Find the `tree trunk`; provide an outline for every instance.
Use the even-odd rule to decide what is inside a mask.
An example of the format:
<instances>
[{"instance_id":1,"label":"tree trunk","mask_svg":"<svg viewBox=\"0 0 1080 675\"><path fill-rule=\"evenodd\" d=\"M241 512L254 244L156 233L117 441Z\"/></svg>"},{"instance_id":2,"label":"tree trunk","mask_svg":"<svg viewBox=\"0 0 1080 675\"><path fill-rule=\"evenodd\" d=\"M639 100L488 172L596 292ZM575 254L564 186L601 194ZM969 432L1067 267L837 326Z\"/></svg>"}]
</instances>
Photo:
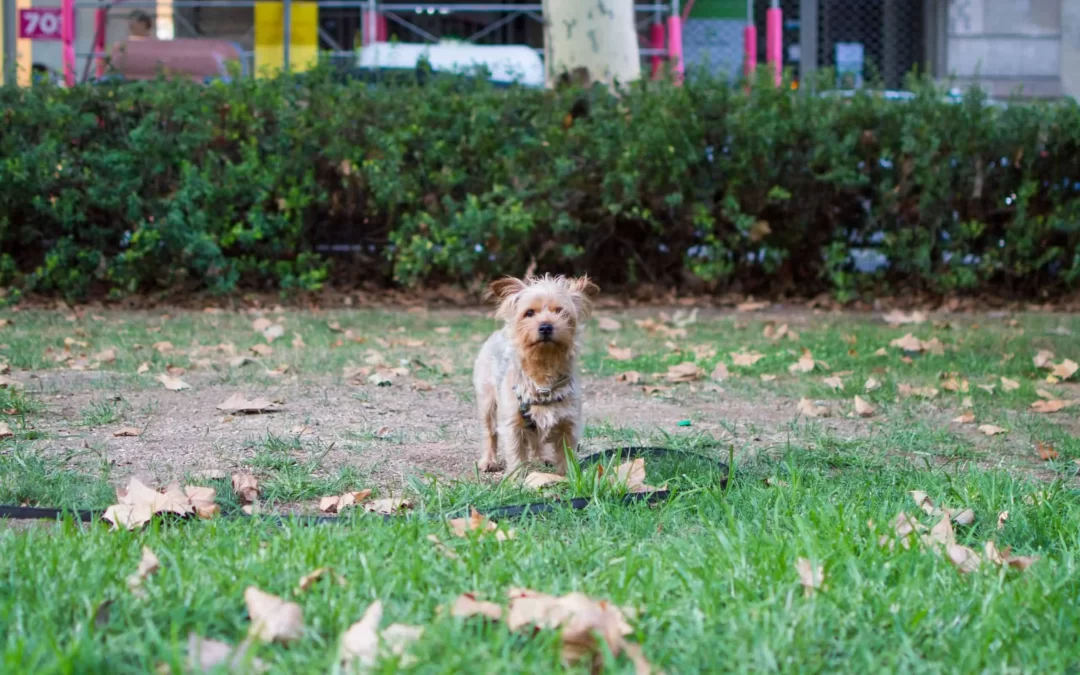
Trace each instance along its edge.
<instances>
[{"instance_id":1,"label":"tree trunk","mask_svg":"<svg viewBox=\"0 0 1080 675\"><path fill-rule=\"evenodd\" d=\"M545 23L545 65L547 86L552 87L568 79L583 84L602 82L610 85L627 83L640 78L641 68L633 0L542 0Z\"/></svg>"}]
</instances>

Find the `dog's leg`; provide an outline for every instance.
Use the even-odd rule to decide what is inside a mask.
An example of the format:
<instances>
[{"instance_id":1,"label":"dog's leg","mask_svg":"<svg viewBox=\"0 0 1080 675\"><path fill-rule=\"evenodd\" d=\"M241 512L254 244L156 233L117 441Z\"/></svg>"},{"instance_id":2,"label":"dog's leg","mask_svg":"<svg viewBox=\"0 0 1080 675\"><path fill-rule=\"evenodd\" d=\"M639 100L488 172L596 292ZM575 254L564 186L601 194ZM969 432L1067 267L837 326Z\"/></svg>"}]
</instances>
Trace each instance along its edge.
<instances>
[{"instance_id":1,"label":"dog's leg","mask_svg":"<svg viewBox=\"0 0 1080 675\"><path fill-rule=\"evenodd\" d=\"M501 450L506 463L506 474L510 475L520 467L528 460L529 446L529 441L526 437L526 430L516 415L508 420L504 419L500 420L498 431L498 439Z\"/></svg>"},{"instance_id":2,"label":"dog's leg","mask_svg":"<svg viewBox=\"0 0 1080 675\"><path fill-rule=\"evenodd\" d=\"M548 441L553 451L553 460L556 474L565 476L568 470L568 464L567 453L574 453L578 442L578 433L577 426L571 421L563 421L552 428L548 435Z\"/></svg>"},{"instance_id":3,"label":"dog's leg","mask_svg":"<svg viewBox=\"0 0 1080 675\"><path fill-rule=\"evenodd\" d=\"M498 441L497 430L497 397L495 391L489 387L479 387L476 391L482 426L482 444L481 453L478 463L479 470L485 472L494 472L500 469L497 454Z\"/></svg>"}]
</instances>

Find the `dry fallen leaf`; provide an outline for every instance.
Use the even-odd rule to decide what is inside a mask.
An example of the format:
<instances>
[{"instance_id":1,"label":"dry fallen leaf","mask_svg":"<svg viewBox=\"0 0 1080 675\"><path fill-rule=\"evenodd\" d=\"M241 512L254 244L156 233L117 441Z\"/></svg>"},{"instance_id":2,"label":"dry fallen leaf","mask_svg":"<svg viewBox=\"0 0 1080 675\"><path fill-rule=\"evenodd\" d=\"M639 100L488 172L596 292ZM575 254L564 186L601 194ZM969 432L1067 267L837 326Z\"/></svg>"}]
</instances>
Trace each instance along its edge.
<instances>
[{"instance_id":1,"label":"dry fallen leaf","mask_svg":"<svg viewBox=\"0 0 1080 675\"><path fill-rule=\"evenodd\" d=\"M257 478L251 473L232 473L231 480L232 488L234 492L243 504L252 504L256 502L261 493Z\"/></svg>"},{"instance_id":2,"label":"dry fallen leaf","mask_svg":"<svg viewBox=\"0 0 1080 675\"><path fill-rule=\"evenodd\" d=\"M456 599L450 611L451 616L459 618L469 618L475 616L482 616L496 621L501 619L503 615L503 608L499 605L493 602L477 600L475 595L468 593L464 593Z\"/></svg>"},{"instance_id":3,"label":"dry fallen leaf","mask_svg":"<svg viewBox=\"0 0 1080 675\"><path fill-rule=\"evenodd\" d=\"M963 424L971 424L975 422L976 418L974 413L970 411L963 413L952 420L954 423Z\"/></svg>"},{"instance_id":4,"label":"dry fallen leaf","mask_svg":"<svg viewBox=\"0 0 1080 675\"><path fill-rule=\"evenodd\" d=\"M781 479L770 477L766 477L764 480L765 485L768 487L790 487L789 483Z\"/></svg>"},{"instance_id":5,"label":"dry fallen leaf","mask_svg":"<svg viewBox=\"0 0 1080 675\"><path fill-rule=\"evenodd\" d=\"M813 371L816 365L815 361L810 350L804 348L798 361L788 367L789 372L794 373L800 372L805 373Z\"/></svg>"},{"instance_id":6,"label":"dry fallen leaf","mask_svg":"<svg viewBox=\"0 0 1080 675\"><path fill-rule=\"evenodd\" d=\"M5 422L0 422L0 439L9 438L13 437L14 435L8 424Z\"/></svg>"},{"instance_id":7,"label":"dry fallen leaf","mask_svg":"<svg viewBox=\"0 0 1080 675\"><path fill-rule=\"evenodd\" d=\"M1009 511L1003 511L998 514L997 523L997 527L996 529L1000 530L1004 529L1007 520L1009 516Z\"/></svg>"},{"instance_id":8,"label":"dry fallen leaf","mask_svg":"<svg viewBox=\"0 0 1080 675\"><path fill-rule=\"evenodd\" d=\"M717 382L723 381L729 378L730 374L727 366L723 363L717 363L710 375L710 379Z\"/></svg>"},{"instance_id":9,"label":"dry fallen leaf","mask_svg":"<svg viewBox=\"0 0 1080 675\"><path fill-rule=\"evenodd\" d=\"M253 345L249 350L256 355L265 357L269 356L273 354L273 349L269 344L259 344Z\"/></svg>"},{"instance_id":10,"label":"dry fallen leaf","mask_svg":"<svg viewBox=\"0 0 1080 675\"><path fill-rule=\"evenodd\" d=\"M1049 443L1037 442L1035 448L1041 460L1045 461L1049 461L1059 458L1059 453Z\"/></svg>"},{"instance_id":11,"label":"dry fallen leaf","mask_svg":"<svg viewBox=\"0 0 1080 675\"><path fill-rule=\"evenodd\" d=\"M748 352L744 351L730 353L732 360L734 366L743 367L751 367L759 361L764 358L764 355L755 351Z\"/></svg>"},{"instance_id":12,"label":"dry fallen leaf","mask_svg":"<svg viewBox=\"0 0 1080 675\"><path fill-rule=\"evenodd\" d=\"M341 513L344 508L358 504L371 495L372 490L366 489L361 491L349 492L334 496L321 497L318 507L321 512L326 513Z\"/></svg>"},{"instance_id":13,"label":"dry fallen leaf","mask_svg":"<svg viewBox=\"0 0 1080 675\"><path fill-rule=\"evenodd\" d=\"M337 573L333 567L320 567L300 578L297 589L295 589L294 594L299 594L308 590L318 581L323 578L326 578L340 586L346 586L347 584L343 576Z\"/></svg>"},{"instance_id":14,"label":"dry fallen leaf","mask_svg":"<svg viewBox=\"0 0 1080 675\"><path fill-rule=\"evenodd\" d=\"M817 404L809 399L804 397L797 403L797 411L804 416L813 418L824 417L829 417L831 413L830 409L826 406Z\"/></svg>"},{"instance_id":15,"label":"dry fallen leaf","mask_svg":"<svg viewBox=\"0 0 1080 675\"><path fill-rule=\"evenodd\" d=\"M854 409L857 415L861 417L872 417L876 412L876 408L871 404L860 397L857 394L854 398Z\"/></svg>"},{"instance_id":16,"label":"dry fallen leaf","mask_svg":"<svg viewBox=\"0 0 1080 675\"><path fill-rule=\"evenodd\" d=\"M974 522L975 514L972 509L964 509L952 516L953 522L963 526L969 526Z\"/></svg>"},{"instance_id":17,"label":"dry fallen leaf","mask_svg":"<svg viewBox=\"0 0 1080 675\"><path fill-rule=\"evenodd\" d=\"M1020 383L1014 380L1008 378L1002 377L1000 379L1003 391L1007 392L1016 390L1020 388Z\"/></svg>"},{"instance_id":18,"label":"dry fallen leaf","mask_svg":"<svg viewBox=\"0 0 1080 675\"><path fill-rule=\"evenodd\" d=\"M624 361L632 358L632 350L629 348L620 348L613 344L609 344L607 348L608 355L612 358L618 361Z\"/></svg>"},{"instance_id":19,"label":"dry fallen leaf","mask_svg":"<svg viewBox=\"0 0 1080 675\"><path fill-rule=\"evenodd\" d=\"M798 558L795 564L795 568L798 573L804 592L804 596L808 597L813 595L815 591L823 589L824 573L822 564L815 567L807 558Z\"/></svg>"},{"instance_id":20,"label":"dry fallen leaf","mask_svg":"<svg viewBox=\"0 0 1080 675\"><path fill-rule=\"evenodd\" d=\"M897 338L891 341L889 346L893 347L897 347L904 351L911 352L921 352L925 349L923 341L909 333L900 338Z\"/></svg>"},{"instance_id":21,"label":"dry fallen leaf","mask_svg":"<svg viewBox=\"0 0 1080 675\"><path fill-rule=\"evenodd\" d=\"M499 529L496 523L488 519L474 508L471 508L471 515L467 518L454 518L447 521L454 535L460 537L469 537L468 532L477 531L481 533L495 532ZM513 538L512 530L509 535L502 532L497 532L495 537L501 540L507 538ZM499 537L500 533L504 536Z\"/></svg>"},{"instance_id":22,"label":"dry fallen leaf","mask_svg":"<svg viewBox=\"0 0 1080 675\"><path fill-rule=\"evenodd\" d=\"M881 382L876 379L870 376L866 381L864 385L864 392L869 393L881 387Z\"/></svg>"},{"instance_id":23,"label":"dry fallen leaf","mask_svg":"<svg viewBox=\"0 0 1080 675\"><path fill-rule=\"evenodd\" d=\"M401 512L412 508L412 501L400 498L384 498L370 501L364 504L365 511L377 513L385 515L395 515Z\"/></svg>"},{"instance_id":24,"label":"dry fallen leaf","mask_svg":"<svg viewBox=\"0 0 1080 675\"><path fill-rule=\"evenodd\" d=\"M142 430L136 427L125 427L113 432L113 437L133 437L141 435Z\"/></svg>"},{"instance_id":25,"label":"dry fallen leaf","mask_svg":"<svg viewBox=\"0 0 1080 675\"><path fill-rule=\"evenodd\" d=\"M704 375L704 370L692 362L688 361L675 365L669 366L668 370L665 376L668 382L689 382L701 379Z\"/></svg>"},{"instance_id":26,"label":"dry fallen leaf","mask_svg":"<svg viewBox=\"0 0 1080 675\"><path fill-rule=\"evenodd\" d=\"M842 378L837 376L831 376L823 379L823 383L834 391L844 391L844 386Z\"/></svg>"},{"instance_id":27,"label":"dry fallen leaf","mask_svg":"<svg viewBox=\"0 0 1080 675\"><path fill-rule=\"evenodd\" d=\"M924 323L929 319L925 312L916 310L910 313L906 313L899 310L892 310L882 317L888 324L896 326L907 324L920 324Z\"/></svg>"},{"instance_id":28,"label":"dry fallen leaf","mask_svg":"<svg viewBox=\"0 0 1080 675\"><path fill-rule=\"evenodd\" d=\"M275 412L281 409L279 405L265 398L257 398L250 400L239 393L235 393L224 401L215 407L219 410L232 413L253 414Z\"/></svg>"},{"instance_id":29,"label":"dry fallen leaf","mask_svg":"<svg viewBox=\"0 0 1080 675\"><path fill-rule=\"evenodd\" d=\"M179 391L191 388L190 386L182 380L176 377L172 377L164 373L157 376L156 380L162 383L165 388L171 391Z\"/></svg>"},{"instance_id":30,"label":"dry fallen leaf","mask_svg":"<svg viewBox=\"0 0 1080 675\"><path fill-rule=\"evenodd\" d=\"M621 330L621 323L608 317L598 317L598 328L603 331L613 332Z\"/></svg>"},{"instance_id":31,"label":"dry fallen leaf","mask_svg":"<svg viewBox=\"0 0 1080 675\"><path fill-rule=\"evenodd\" d=\"M768 307L770 303L764 302L747 301L736 305L736 310L743 313L760 311Z\"/></svg>"},{"instance_id":32,"label":"dry fallen leaf","mask_svg":"<svg viewBox=\"0 0 1080 675\"><path fill-rule=\"evenodd\" d=\"M909 492L919 508L929 515L935 515L939 512L933 501L926 492L915 490Z\"/></svg>"},{"instance_id":33,"label":"dry fallen leaf","mask_svg":"<svg viewBox=\"0 0 1080 675\"><path fill-rule=\"evenodd\" d=\"M265 642L278 642L286 644L302 637L303 631L303 614L300 606L276 596L264 592L253 586L249 586L244 593L244 597L251 623L248 635L254 639Z\"/></svg>"},{"instance_id":34,"label":"dry fallen leaf","mask_svg":"<svg viewBox=\"0 0 1080 675\"><path fill-rule=\"evenodd\" d=\"M160 354L164 355L169 353L173 351L174 347L171 342L165 341L161 341L153 344L152 348Z\"/></svg>"},{"instance_id":35,"label":"dry fallen leaf","mask_svg":"<svg viewBox=\"0 0 1080 675\"><path fill-rule=\"evenodd\" d=\"M252 328L255 332L262 333L272 326L273 322L269 319L264 317L261 317L254 320L252 324Z\"/></svg>"},{"instance_id":36,"label":"dry fallen leaf","mask_svg":"<svg viewBox=\"0 0 1080 675\"><path fill-rule=\"evenodd\" d=\"M382 617L382 602L374 601L365 611L361 619L348 628L341 638L340 653L340 661L347 666L359 666L360 670L366 670L371 668L375 665L378 655L379 642L378 627Z\"/></svg>"},{"instance_id":37,"label":"dry fallen leaf","mask_svg":"<svg viewBox=\"0 0 1080 675\"><path fill-rule=\"evenodd\" d=\"M556 474L540 472L531 472L525 476L523 483L526 486L535 489L539 489L544 486L555 483L564 482L568 480L563 476Z\"/></svg>"},{"instance_id":38,"label":"dry fallen leaf","mask_svg":"<svg viewBox=\"0 0 1080 675\"><path fill-rule=\"evenodd\" d=\"M203 638L191 633L188 640L188 667L191 672L204 673L215 672L219 667L224 666L223 672L236 673L262 673L268 671L268 665L256 658L249 658L247 654L251 645L250 640L246 640L236 647L220 641Z\"/></svg>"},{"instance_id":39,"label":"dry fallen leaf","mask_svg":"<svg viewBox=\"0 0 1080 675\"><path fill-rule=\"evenodd\" d=\"M1065 380L1069 379L1080 369L1080 365L1070 359L1066 359L1060 364L1054 365L1051 371L1051 375L1060 379Z\"/></svg>"},{"instance_id":40,"label":"dry fallen leaf","mask_svg":"<svg viewBox=\"0 0 1080 675\"><path fill-rule=\"evenodd\" d=\"M127 578L127 586L132 593L139 597L145 597L146 593L142 586L146 579L157 572L160 567L160 561L149 547L143 546L142 551L142 557L135 573Z\"/></svg>"},{"instance_id":41,"label":"dry fallen leaf","mask_svg":"<svg viewBox=\"0 0 1080 675\"><path fill-rule=\"evenodd\" d=\"M1023 571L1039 560L1039 556L1012 556L1009 546L1000 552L997 548L995 544L992 540L985 543L985 554L988 561L998 565L1007 566Z\"/></svg>"},{"instance_id":42,"label":"dry fallen leaf","mask_svg":"<svg viewBox=\"0 0 1080 675\"><path fill-rule=\"evenodd\" d=\"M268 343L272 343L275 340L284 336L285 330L283 326L279 324L272 324L263 331L261 332Z\"/></svg>"},{"instance_id":43,"label":"dry fallen leaf","mask_svg":"<svg viewBox=\"0 0 1080 675\"><path fill-rule=\"evenodd\" d=\"M993 425L987 424L979 425L978 429L980 432L988 436L991 436L1008 433L1006 429Z\"/></svg>"},{"instance_id":44,"label":"dry fallen leaf","mask_svg":"<svg viewBox=\"0 0 1080 675\"><path fill-rule=\"evenodd\" d=\"M1036 368L1043 369L1050 369L1054 367L1053 360L1056 356L1053 352L1046 350L1039 350L1033 359L1033 362Z\"/></svg>"},{"instance_id":45,"label":"dry fallen leaf","mask_svg":"<svg viewBox=\"0 0 1080 675\"><path fill-rule=\"evenodd\" d=\"M915 387L905 384L899 384L897 387L898 394L902 397L916 397L928 399L932 399L938 397L939 391L933 387Z\"/></svg>"},{"instance_id":46,"label":"dry fallen leaf","mask_svg":"<svg viewBox=\"0 0 1080 675\"><path fill-rule=\"evenodd\" d=\"M979 555L972 548L953 543L946 546L946 555L948 559L960 572L965 574L973 572L977 570L981 563Z\"/></svg>"},{"instance_id":47,"label":"dry fallen leaf","mask_svg":"<svg viewBox=\"0 0 1080 675\"><path fill-rule=\"evenodd\" d=\"M1076 402L1056 399L1050 400L1039 400L1034 402L1030 407L1033 412L1043 414L1053 414L1072 406Z\"/></svg>"}]
</instances>

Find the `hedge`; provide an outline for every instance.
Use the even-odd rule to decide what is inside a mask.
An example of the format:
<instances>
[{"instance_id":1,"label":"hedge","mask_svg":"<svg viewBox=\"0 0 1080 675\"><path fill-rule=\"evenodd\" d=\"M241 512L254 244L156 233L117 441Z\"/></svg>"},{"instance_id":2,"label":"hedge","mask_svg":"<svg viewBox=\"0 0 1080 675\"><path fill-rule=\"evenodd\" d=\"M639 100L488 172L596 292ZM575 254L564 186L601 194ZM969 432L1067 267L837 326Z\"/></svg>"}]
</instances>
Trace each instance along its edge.
<instances>
[{"instance_id":1,"label":"hedge","mask_svg":"<svg viewBox=\"0 0 1080 675\"><path fill-rule=\"evenodd\" d=\"M469 283L535 266L541 270L591 274L608 287L646 283L768 294L830 292L844 299L874 292L987 293L1035 298L1075 290L1080 274L1080 109L1075 102L992 104L975 90L960 101L948 101L932 83L912 81L914 99L896 102L864 92L849 98L817 96L761 84L748 91L701 75L679 87L657 82L642 83L616 97L601 88L548 92L436 77L425 85L353 82L328 73L203 85L177 81L0 90L0 283L24 290L75 297L182 289L314 289L324 285Z\"/></svg>"}]
</instances>

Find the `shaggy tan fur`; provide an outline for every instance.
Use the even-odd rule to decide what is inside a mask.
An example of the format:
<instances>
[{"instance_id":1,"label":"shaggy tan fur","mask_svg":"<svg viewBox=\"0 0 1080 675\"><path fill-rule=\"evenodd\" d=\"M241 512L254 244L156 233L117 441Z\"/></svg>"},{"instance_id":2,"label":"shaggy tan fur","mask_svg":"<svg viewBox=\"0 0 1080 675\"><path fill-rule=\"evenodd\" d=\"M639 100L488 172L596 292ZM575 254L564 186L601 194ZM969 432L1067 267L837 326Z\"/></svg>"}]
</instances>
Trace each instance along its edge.
<instances>
[{"instance_id":1,"label":"shaggy tan fur","mask_svg":"<svg viewBox=\"0 0 1080 675\"><path fill-rule=\"evenodd\" d=\"M524 279L506 278L491 283L490 294L499 302L496 316L504 321L504 327L485 342L474 365L474 384L483 430L483 441L478 466L482 471L496 471L500 468L498 454L504 458L507 472L513 472L526 462L552 459L558 474L566 475L568 452L574 452L582 431L582 401L576 366L583 326L590 316L593 298L600 290L588 277L572 278L546 275Z\"/></svg>"}]
</instances>

